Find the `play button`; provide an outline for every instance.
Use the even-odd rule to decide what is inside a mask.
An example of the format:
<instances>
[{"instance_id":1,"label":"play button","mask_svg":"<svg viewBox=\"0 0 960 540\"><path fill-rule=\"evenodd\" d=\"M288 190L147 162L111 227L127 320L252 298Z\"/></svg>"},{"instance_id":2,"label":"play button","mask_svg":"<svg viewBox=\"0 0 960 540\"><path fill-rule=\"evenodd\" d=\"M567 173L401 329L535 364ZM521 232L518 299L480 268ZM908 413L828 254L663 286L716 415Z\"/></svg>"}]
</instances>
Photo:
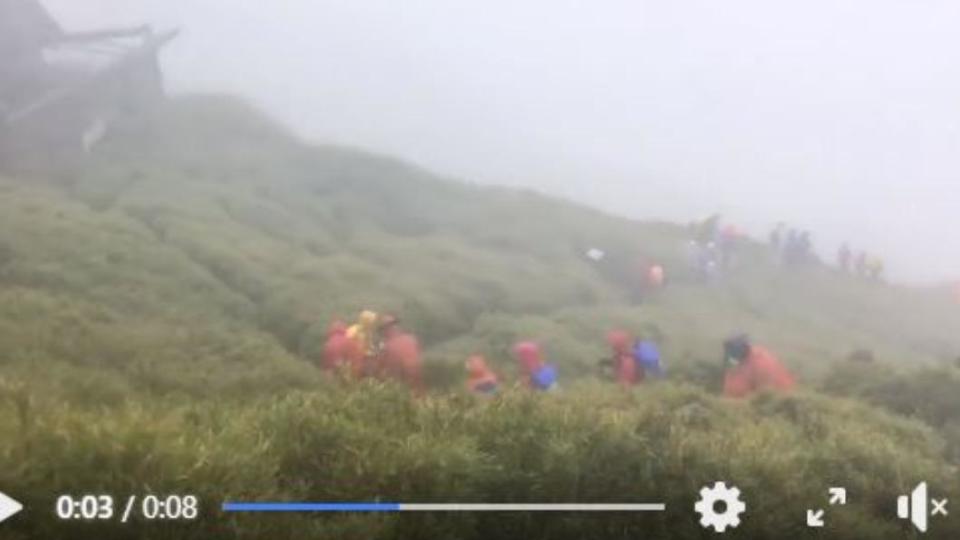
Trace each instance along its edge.
<instances>
[{"instance_id":1,"label":"play button","mask_svg":"<svg viewBox=\"0 0 960 540\"><path fill-rule=\"evenodd\" d=\"M1 523L18 513L23 509L23 505L0 491L0 523Z\"/></svg>"}]
</instances>

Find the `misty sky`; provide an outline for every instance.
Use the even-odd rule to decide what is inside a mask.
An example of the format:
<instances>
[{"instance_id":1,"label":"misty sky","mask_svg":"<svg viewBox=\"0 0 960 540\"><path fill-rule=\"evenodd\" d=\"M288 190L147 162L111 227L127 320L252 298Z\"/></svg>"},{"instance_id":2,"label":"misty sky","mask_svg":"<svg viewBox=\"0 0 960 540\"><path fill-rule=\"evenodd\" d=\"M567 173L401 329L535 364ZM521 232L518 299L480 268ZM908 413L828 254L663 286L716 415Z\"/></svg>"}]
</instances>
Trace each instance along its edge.
<instances>
[{"instance_id":1,"label":"misty sky","mask_svg":"<svg viewBox=\"0 0 960 540\"><path fill-rule=\"evenodd\" d=\"M924 280L960 277L960 2L953 0L808 0L800 3L751 0L566 1L562 0L278 0L264 3L214 0L44 0L67 28L150 22L160 28L179 26L185 32L163 56L170 89L177 91L224 91L243 94L310 139L354 145L407 158L442 174L487 183L530 186L632 216L688 221L717 210L761 235L779 219L812 229L822 251L831 256L841 239L883 255L894 278Z\"/></svg>"}]
</instances>

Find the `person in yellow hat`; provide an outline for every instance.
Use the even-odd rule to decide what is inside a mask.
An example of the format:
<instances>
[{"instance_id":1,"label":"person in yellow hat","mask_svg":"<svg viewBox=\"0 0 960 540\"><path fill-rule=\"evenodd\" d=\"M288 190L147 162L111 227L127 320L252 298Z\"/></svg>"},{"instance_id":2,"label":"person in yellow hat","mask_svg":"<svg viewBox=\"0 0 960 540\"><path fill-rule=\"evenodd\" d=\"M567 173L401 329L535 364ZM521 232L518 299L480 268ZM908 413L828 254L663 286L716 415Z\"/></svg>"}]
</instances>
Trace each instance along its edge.
<instances>
[{"instance_id":1,"label":"person in yellow hat","mask_svg":"<svg viewBox=\"0 0 960 540\"><path fill-rule=\"evenodd\" d=\"M346 332L347 338L353 341L355 345L362 353L363 361L363 365L353 371L367 374L374 366L374 361L378 355L378 327L379 317L377 313L371 310L364 310L359 315L357 322L349 327Z\"/></svg>"}]
</instances>

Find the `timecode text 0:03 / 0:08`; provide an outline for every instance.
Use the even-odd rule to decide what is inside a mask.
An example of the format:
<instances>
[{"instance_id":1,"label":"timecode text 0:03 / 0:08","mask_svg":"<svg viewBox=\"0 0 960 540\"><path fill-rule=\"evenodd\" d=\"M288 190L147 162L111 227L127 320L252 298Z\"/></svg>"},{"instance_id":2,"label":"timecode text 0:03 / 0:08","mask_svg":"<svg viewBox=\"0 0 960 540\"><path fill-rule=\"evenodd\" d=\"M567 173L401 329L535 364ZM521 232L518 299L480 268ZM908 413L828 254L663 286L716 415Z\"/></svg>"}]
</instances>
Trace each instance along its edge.
<instances>
[{"instance_id":1,"label":"timecode text 0:03 / 0:08","mask_svg":"<svg viewBox=\"0 0 960 540\"><path fill-rule=\"evenodd\" d=\"M55 511L58 518L62 520L97 520L104 521L119 518L124 524L133 518L148 520L193 520L199 516L199 498L194 495L168 495L164 496L152 495L141 496L131 495L126 498L121 512L118 517L114 497L110 495L99 495L87 494L78 496L62 495L57 498Z\"/></svg>"}]
</instances>

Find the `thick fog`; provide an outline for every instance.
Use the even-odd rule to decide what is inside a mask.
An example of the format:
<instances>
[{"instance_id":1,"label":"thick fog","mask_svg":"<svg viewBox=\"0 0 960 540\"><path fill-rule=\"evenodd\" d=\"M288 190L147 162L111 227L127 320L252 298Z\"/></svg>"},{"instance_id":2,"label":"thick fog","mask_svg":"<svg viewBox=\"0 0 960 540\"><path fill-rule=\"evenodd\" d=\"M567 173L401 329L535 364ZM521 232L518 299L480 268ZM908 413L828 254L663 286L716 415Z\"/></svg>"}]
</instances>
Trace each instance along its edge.
<instances>
[{"instance_id":1,"label":"thick fog","mask_svg":"<svg viewBox=\"0 0 960 540\"><path fill-rule=\"evenodd\" d=\"M915 281L960 277L960 4L954 0L812 0L801 2L686 0L565 1L561 0L279 0L271 2L212 0L44 0L68 29L145 22L184 29L182 35L163 56L170 89L228 91L246 96L310 139L360 146L409 159L445 175L488 183L530 186L632 216L688 222L716 211L760 235L778 220L812 229L821 252L830 259L842 239L885 257L893 278Z\"/></svg>"}]
</instances>

